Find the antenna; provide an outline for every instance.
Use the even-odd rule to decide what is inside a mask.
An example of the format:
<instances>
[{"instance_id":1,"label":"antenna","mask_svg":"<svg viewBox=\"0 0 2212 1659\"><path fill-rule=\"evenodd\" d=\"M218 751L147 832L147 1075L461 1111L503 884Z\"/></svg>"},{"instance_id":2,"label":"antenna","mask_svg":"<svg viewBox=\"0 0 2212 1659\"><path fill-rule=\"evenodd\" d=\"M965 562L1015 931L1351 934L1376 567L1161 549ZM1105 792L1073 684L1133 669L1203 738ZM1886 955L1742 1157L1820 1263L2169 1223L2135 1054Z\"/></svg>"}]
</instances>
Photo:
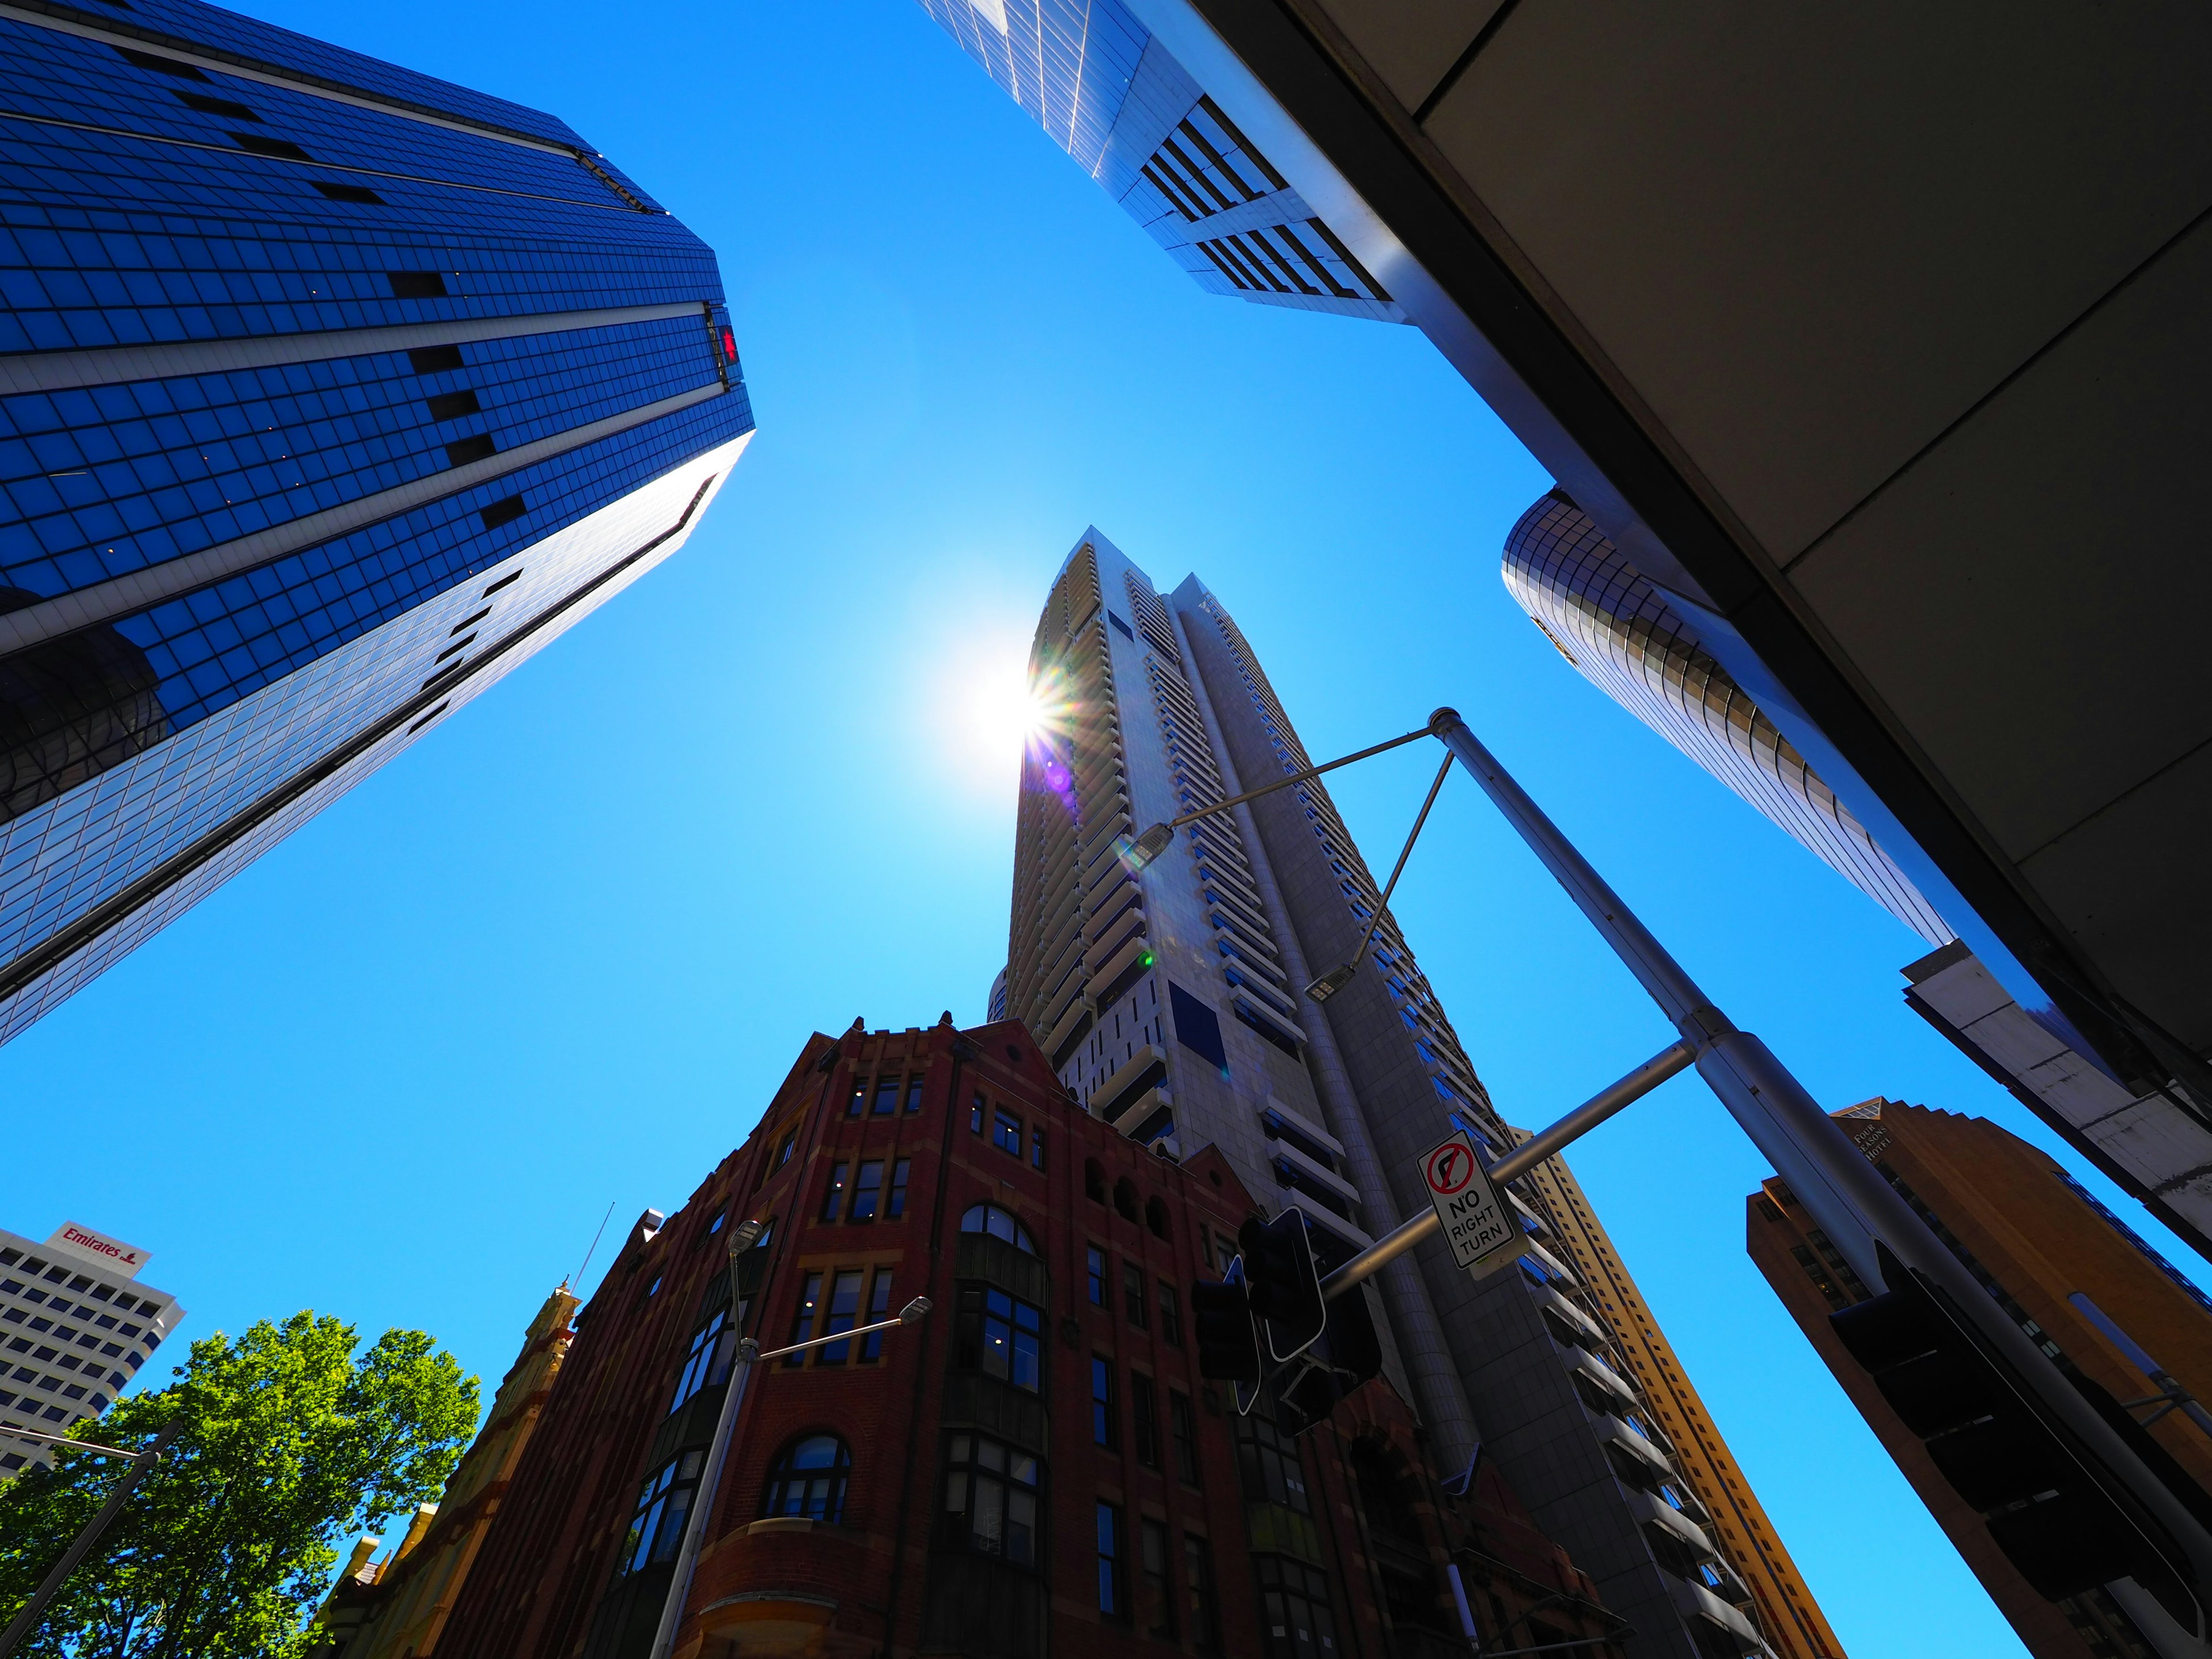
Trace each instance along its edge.
<instances>
[{"instance_id":1,"label":"antenna","mask_svg":"<svg viewBox=\"0 0 2212 1659\"><path fill-rule=\"evenodd\" d=\"M605 1228L611 1217L616 1200L611 1200L606 1212L583 1261L573 1279L568 1282L572 1285L580 1285L584 1273L603 1236Z\"/></svg>"}]
</instances>

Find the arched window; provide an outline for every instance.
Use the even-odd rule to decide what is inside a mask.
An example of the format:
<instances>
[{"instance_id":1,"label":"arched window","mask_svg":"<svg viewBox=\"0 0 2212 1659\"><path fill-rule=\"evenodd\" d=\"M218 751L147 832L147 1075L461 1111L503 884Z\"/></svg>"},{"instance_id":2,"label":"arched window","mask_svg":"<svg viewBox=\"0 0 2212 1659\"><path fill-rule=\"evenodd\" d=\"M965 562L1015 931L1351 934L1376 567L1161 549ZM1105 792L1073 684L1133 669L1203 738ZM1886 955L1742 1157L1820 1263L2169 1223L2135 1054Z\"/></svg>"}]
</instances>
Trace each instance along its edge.
<instances>
[{"instance_id":1,"label":"arched window","mask_svg":"<svg viewBox=\"0 0 2212 1659\"><path fill-rule=\"evenodd\" d=\"M1161 1198L1155 1196L1146 1201L1145 1211L1147 1227L1153 1236L1164 1241L1170 1239L1168 1208Z\"/></svg>"},{"instance_id":2,"label":"arched window","mask_svg":"<svg viewBox=\"0 0 2212 1659\"><path fill-rule=\"evenodd\" d=\"M1134 1222L1139 1221L1139 1211L1135 1188L1129 1179L1123 1177L1115 1182L1114 1191L1114 1203L1116 1212L1123 1218Z\"/></svg>"},{"instance_id":3,"label":"arched window","mask_svg":"<svg viewBox=\"0 0 2212 1659\"><path fill-rule=\"evenodd\" d=\"M1106 1201L1106 1189L1103 1168L1096 1158L1087 1158L1084 1166L1085 1197L1091 1201L1103 1205Z\"/></svg>"},{"instance_id":4,"label":"arched window","mask_svg":"<svg viewBox=\"0 0 2212 1659\"><path fill-rule=\"evenodd\" d=\"M817 1434L795 1440L784 1449L771 1469L762 1506L763 1517L795 1516L835 1524L842 1521L851 1461L846 1443L832 1434Z\"/></svg>"},{"instance_id":5,"label":"arched window","mask_svg":"<svg viewBox=\"0 0 2212 1659\"><path fill-rule=\"evenodd\" d=\"M1002 1239L1026 1254L1036 1256L1038 1253L1030 1233L1010 1212L995 1204L981 1203L969 1206L961 1218L960 1231L968 1233L982 1233Z\"/></svg>"}]
</instances>

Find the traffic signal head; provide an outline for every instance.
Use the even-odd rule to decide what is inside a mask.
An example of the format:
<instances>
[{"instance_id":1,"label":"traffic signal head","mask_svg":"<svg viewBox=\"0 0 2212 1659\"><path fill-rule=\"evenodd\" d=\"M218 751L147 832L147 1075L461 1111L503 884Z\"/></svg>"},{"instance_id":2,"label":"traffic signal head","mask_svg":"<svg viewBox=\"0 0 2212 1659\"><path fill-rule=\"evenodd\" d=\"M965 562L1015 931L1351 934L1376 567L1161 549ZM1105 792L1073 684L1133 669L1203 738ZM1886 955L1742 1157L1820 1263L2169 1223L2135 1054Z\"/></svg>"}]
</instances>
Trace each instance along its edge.
<instances>
[{"instance_id":1,"label":"traffic signal head","mask_svg":"<svg viewBox=\"0 0 2212 1659\"><path fill-rule=\"evenodd\" d=\"M1239 1231L1251 1311L1263 1324L1270 1357L1279 1363L1295 1358L1320 1337L1327 1317L1317 1272L1303 1212L1292 1206L1268 1222L1249 1218Z\"/></svg>"},{"instance_id":2,"label":"traffic signal head","mask_svg":"<svg viewBox=\"0 0 2212 1659\"><path fill-rule=\"evenodd\" d=\"M1300 1358L1296 1374L1286 1378L1278 1391L1277 1422L1284 1430L1295 1436L1326 1419L1339 1401L1380 1372L1382 1354L1365 1288L1355 1288L1327 1304L1326 1328L1320 1340Z\"/></svg>"},{"instance_id":3,"label":"traffic signal head","mask_svg":"<svg viewBox=\"0 0 2212 1659\"><path fill-rule=\"evenodd\" d=\"M1262 1370L1257 1328L1250 1310L1241 1261L1232 1262L1228 1276L1221 1282L1196 1281L1189 1289L1200 1374L1205 1378L1234 1382L1245 1389L1257 1387Z\"/></svg>"}]
</instances>

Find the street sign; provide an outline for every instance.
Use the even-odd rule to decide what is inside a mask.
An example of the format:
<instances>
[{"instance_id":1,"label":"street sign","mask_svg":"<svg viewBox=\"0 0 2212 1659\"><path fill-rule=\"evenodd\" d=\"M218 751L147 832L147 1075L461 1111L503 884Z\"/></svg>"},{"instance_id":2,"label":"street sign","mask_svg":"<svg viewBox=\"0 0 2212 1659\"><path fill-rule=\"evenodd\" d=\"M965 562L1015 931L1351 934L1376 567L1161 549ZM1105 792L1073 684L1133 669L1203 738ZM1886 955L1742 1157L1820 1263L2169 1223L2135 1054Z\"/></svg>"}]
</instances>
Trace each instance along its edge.
<instances>
[{"instance_id":1,"label":"street sign","mask_svg":"<svg viewBox=\"0 0 2212 1659\"><path fill-rule=\"evenodd\" d=\"M1509 1201L1492 1182L1468 1133L1462 1130L1425 1153L1419 1164L1424 1183L1458 1267L1481 1273L1520 1253L1526 1242Z\"/></svg>"}]
</instances>

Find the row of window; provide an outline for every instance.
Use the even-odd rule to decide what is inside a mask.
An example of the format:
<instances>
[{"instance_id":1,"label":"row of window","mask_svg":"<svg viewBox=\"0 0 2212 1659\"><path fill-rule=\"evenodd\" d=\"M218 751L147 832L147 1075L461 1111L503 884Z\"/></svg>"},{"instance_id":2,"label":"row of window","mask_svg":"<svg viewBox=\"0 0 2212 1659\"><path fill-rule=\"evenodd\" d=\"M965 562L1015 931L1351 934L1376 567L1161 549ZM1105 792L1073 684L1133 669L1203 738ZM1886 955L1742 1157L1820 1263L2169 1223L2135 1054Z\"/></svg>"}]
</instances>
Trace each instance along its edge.
<instances>
[{"instance_id":1,"label":"row of window","mask_svg":"<svg viewBox=\"0 0 2212 1659\"><path fill-rule=\"evenodd\" d=\"M1002 1105L992 1105L980 1091L971 1098L969 1130L978 1136L988 1135L991 1145L1018 1159L1023 1156L1023 1122L1020 1117ZM1046 1131L1040 1126L1030 1127L1029 1158L1032 1167L1041 1171L1046 1168Z\"/></svg>"},{"instance_id":2,"label":"row of window","mask_svg":"<svg viewBox=\"0 0 2212 1659\"><path fill-rule=\"evenodd\" d=\"M902 1094L906 1115L921 1113L925 1078L920 1073L903 1079L896 1073L876 1077L872 1085L867 1079L854 1078L845 1115L851 1118L863 1115L888 1116L896 1115Z\"/></svg>"},{"instance_id":3,"label":"row of window","mask_svg":"<svg viewBox=\"0 0 2212 1659\"><path fill-rule=\"evenodd\" d=\"M911 1160L904 1158L889 1161L889 1188L885 1189L886 1159L860 1160L856 1175L852 1162L841 1160L833 1164L821 1213L823 1222L867 1222L878 1218L898 1218L904 1214Z\"/></svg>"},{"instance_id":4,"label":"row of window","mask_svg":"<svg viewBox=\"0 0 2212 1659\"><path fill-rule=\"evenodd\" d=\"M1168 1389L1167 1445L1164 1447L1156 1383L1152 1376L1132 1369L1128 1377L1132 1451L1140 1464L1157 1470L1164 1466L1164 1455L1171 1450L1176 1474L1186 1484L1200 1485L1195 1420L1191 1398L1178 1389ZM1095 1354L1091 1361L1091 1413L1094 1443L1108 1450L1119 1449L1121 1431L1117 1372L1112 1360Z\"/></svg>"},{"instance_id":5,"label":"row of window","mask_svg":"<svg viewBox=\"0 0 2212 1659\"><path fill-rule=\"evenodd\" d=\"M1121 1293L1127 1323L1140 1330L1152 1328L1152 1316L1149 1309L1146 1274L1139 1264L1125 1259L1121 1264ZM1163 1341L1179 1349L1182 1343L1179 1293L1176 1286L1165 1279L1155 1281L1153 1298L1157 1305L1158 1327ZM1108 1259L1104 1249L1093 1245L1086 1248L1086 1278L1088 1298L1092 1305L1104 1309L1112 1307Z\"/></svg>"},{"instance_id":6,"label":"row of window","mask_svg":"<svg viewBox=\"0 0 2212 1659\"><path fill-rule=\"evenodd\" d=\"M1178 1640L1186 1623L1192 1644L1200 1654L1216 1651L1218 1634L1213 1575L1207 1540L1197 1534L1183 1533L1180 1564L1176 1561L1168 1523L1152 1517L1139 1517L1136 1567L1142 1586L1142 1607L1132 1601L1127 1528L1121 1507L1100 1499L1097 1505L1097 1559L1098 1607L1103 1617L1120 1622L1141 1625L1146 1635L1168 1641Z\"/></svg>"},{"instance_id":7,"label":"row of window","mask_svg":"<svg viewBox=\"0 0 2212 1659\"><path fill-rule=\"evenodd\" d=\"M894 1273L891 1267L873 1268L872 1285L865 1267L810 1271L805 1275L800 1302L793 1317L788 1343L796 1344L853 1329L857 1324L875 1322L888 1318ZM786 1368L842 1366L853 1359L851 1341L840 1341L785 1357ZM880 1359L884 1333L878 1330L860 1339L858 1359L863 1364ZM865 1287L866 1318L861 1318Z\"/></svg>"}]
</instances>

